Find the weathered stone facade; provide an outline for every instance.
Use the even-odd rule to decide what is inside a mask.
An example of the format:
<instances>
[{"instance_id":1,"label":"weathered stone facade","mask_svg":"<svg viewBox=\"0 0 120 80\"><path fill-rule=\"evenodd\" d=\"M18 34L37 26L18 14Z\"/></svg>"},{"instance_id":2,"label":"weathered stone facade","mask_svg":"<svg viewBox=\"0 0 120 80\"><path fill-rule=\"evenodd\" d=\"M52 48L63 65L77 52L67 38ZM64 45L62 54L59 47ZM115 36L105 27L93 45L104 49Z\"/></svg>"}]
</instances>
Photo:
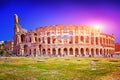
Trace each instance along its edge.
<instances>
[{"instance_id":1,"label":"weathered stone facade","mask_svg":"<svg viewBox=\"0 0 120 80\"><path fill-rule=\"evenodd\" d=\"M89 57L87 56L96 57L105 56L109 56L112 54L114 54L115 48L114 40L114 36L113 34L111 35L105 34L100 32L100 29L96 29L95 27L86 26L76 25L67 25L65 24L61 25L45 26L39 27L34 30L27 31L27 30L21 28L20 24L19 23L18 17L15 13L14 17L15 21L14 30L14 52L18 54L24 55L39 56L47 55L60 56L80 56Z\"/></svg>"}]
</instances>

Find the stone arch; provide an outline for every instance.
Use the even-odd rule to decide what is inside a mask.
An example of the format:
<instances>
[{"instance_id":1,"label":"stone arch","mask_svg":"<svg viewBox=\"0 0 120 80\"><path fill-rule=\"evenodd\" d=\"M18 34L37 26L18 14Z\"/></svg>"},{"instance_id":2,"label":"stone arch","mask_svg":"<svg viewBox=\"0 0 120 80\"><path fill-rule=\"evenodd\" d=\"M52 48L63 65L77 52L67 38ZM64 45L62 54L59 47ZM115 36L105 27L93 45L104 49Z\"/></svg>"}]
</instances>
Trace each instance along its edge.
<instances>
[{"instance_id":1,"label":"stone arch","mask_svg":"<svg viewBox=\"0 0 120 80\"><path fill-rule=\"evenodd\" d=\"M31 42L32 41L30 36L29 38L29 42Z\"/></svg>"},{"instance_id":2,"label":"stone arch","mask_svg":"<svg viewBox=\"0 0 120 80\"><path fill-rule=\"evenodd\" d=\"M106 53L105 48L104 50L104 56Z\"/></svg>"},{"instance_id":3,"label":"stone arch","mask_svg":"<svg viewBox=\"0 0 120 80\"><path fill-rule=\"evenodd\" d=\"M99 55L99 51L97 47L96 51L96 55Z\"/></svg>"},{"instance_id":4,"label":"stone arch","mask_svg":"<svg viewBox=\"0 0 120 80\"><path fill-rule=\"evenodd\" d=\"M29 55L32 55L32 52L30 48L29 53Z\"/></svg>"},{"instance_id":5,"label":"stone arch","mask_svg":"<svg viewBox=\"0 0 120 80\"><path fill-rule=\"evenodd\" d=\"M39 42L41 42L41 38L39 38Z\"/></svg>"},{"instance_id":6,"label":"stone arch","mask_svg":"<svg viewBox=\"0 0 120 80\"><path fill-rule=\"evenodd\" d=\"M34 33L34 36L37 36L37 33Z\"/></svg>"},{"instance_id":7,"label":"stone arch","mask_svg":"<svg viewBox=\"0 0 120 80\"><path fill-rule=\"evenodd\" d=\"M84 56L86 56L84 54L84 50L85 49L81 48L81 55Z\"/></svg>"},{"instance_id":8,"label":"stone arch","mask_svg":"<svg viewBox=\"0 0 120 80\"><path fill-rule=\"evenodd\" d=\"M28 45L24 45L24 54L27 54Z\"/></svg>"},{"instance_id":9,"label":"stone arch","mask_svg":"<svg viewBox=\"0 0 120 80\"><path fill-rule=\"evenodd\" d=\"M36 49L35 48L33 53L35 58L36 54Z\"/></svg>"},{"instance_id":10,"label":"stone arch","mask_svg":"<svg viewBox=\"0 0 120 80\"><path fill-rule=\"evenodd\" d=\"M96 37L96 44L98 44L98 37Z\"/></svg>"},{"instance_id":11,"label":"stone arch","mask_svg":"<svg viewBox=\"0 0 120 80\"><path fill-rule=\"evenodd\" d=\"M109 54L109 50L107 48L107 56Z\"/></svg>"},{"instance_id":12,"label":"stone arch","mask_svg":"<svg viewBox=\"0 0 120 80\"><path fill-rule=\"evenodd\" d=\"M102 49L100 49L100 55L104 54L102 53Z\"/></svg>"},{"instance_id":13,"label":"stone arch","mask_svg":"<svg viewBox=\"0 0 120 80\"><path fill-rule=\"evenodd\" d=\"M56 55L56 49L54 47L52 50L53 55Z\"/></svg>"},{"instance_id":14,"label":"stone arch","mask_svg":"<svg viewBox=\"0 0 120 80\"><path fill-rule=\"evenodd\" d=\"M79 55L79 51L77 47L75 50L75 55Z\"/></svg>"},{"instance_id":15,"label":"stone arch","mask_svg":"<svg viewBox=\"0 0 120 80\"><path fill-rule=\"evenodd\" d=\"M73 55L73 48L70 48L69 51L70 52L69 55Z\"/></svg>"},{"instance_id":16,"label":"stone arch","mask_svg":"<svg viewBox=\"0 0 120 80\"><path fill-rule=\"evenodd\" d=\"M68 52L67 48L64 48L64 55L67 55L68 53Z\"/></svg>"},{"instance_id":17,"label":"stone arch","mask_svg":"<svg viewBox=\"0 0 120 80\"><path fill-rule=\"evenodd\" d=\"M70 38L69 44L72 44L73 42L73 37L71 35Z\"/></svg>"},{"instance_id":18,"label":"stone arch","mask_svg":"<svg viewBox=\"0 0 120 80\"><path fill-rule=\"evenodd\" d=\"M82 43L83 41L84 43L84 37L82 36L80 38Z\"/></svg>"},{"instance_id":19,"label":"stone arch","mask_svg":"<svg viewBox=\"0 0 120 80\"><path fill-rule=\"evenodd\" d=\"M86 55L89 55L89 50L90 49L86 48Z\"/></svg>"},{"instance_id":20,"label":"stone arch","mask_svg":"<svg viewBox=\"0 0 120 80\"><path fill-rule=\"evenodd\" d=\"M41 55L41 47L42 47L40 43L39 47L39 51Z\"/></svg>"},{"instance_id":21,"label":"stone arch","mask_svg":"<svg viewBox=\"0 0 120 80\"><path fill-rule=\"evenodd\" d=\"M46 55L46 50L44 48L42 51L43 56L44 55Z\"/></svg>"},{"instance_id":22,"label":"stone arch","mask_svg":"<svg viewBox=\"0 0 120 80\"><path fill-rule=\"evenodd\" d=\"M50 48L48 48L47 51L48 55L52 54L51 53Z\"/></svg>"},{"instance_id":23,"label":"stone arch","mask_svg":"<svg viewBox=\"0 0 120 80\"><path fill-rule=\"evenodd\" d=\"M78 44L79 40L78 41L78 36L75 36L75 43Z\"/></svg>"},{"instance_id":24,"label":"stone arch","mask_svg":"<svg viewBox=\"0 0 120 80\"><path fill-rule=\"evenodd\" d=\"M94 56L94 49L92 47L91 51L91 55Z\"/></svg>"},{"instance_id":25,"label":"stone arch","mask_svg":"<svg viewBox=\"0 0 120 80\"><path fill-rule=\"evenodd\" d=\"M50 44L50 37L47 37L47 43Z\"/></svg>"},{"instance_id":26,"label":"stone arch","mask_svg":"<svg viewBox=\"0 0 120 80\"><path fill-rule=\"evenodd\" d=\"M25 35L23 33L21 36L21 41L22 43L25 42Z\"/></svg>"},{"instance_id":27,"label":"stone arch","mask_svg":"<svg viewBox=\"0 0 120 80\"><path fill-rule=\"evenodd\" d=\"M59 48L58 51L58 55L62 56L61 55L61 48Z\"/></svg>"}]
</instances>

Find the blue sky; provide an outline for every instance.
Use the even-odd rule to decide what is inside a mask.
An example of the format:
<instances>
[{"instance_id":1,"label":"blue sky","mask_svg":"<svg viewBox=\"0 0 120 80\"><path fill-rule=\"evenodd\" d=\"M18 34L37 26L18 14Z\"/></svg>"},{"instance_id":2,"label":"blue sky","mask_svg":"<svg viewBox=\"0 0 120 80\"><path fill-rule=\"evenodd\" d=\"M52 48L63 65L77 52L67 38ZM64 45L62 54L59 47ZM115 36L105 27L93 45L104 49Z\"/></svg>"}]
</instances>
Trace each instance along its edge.
<instances>
[{"instance_id":1,"label":"blue sky","mask_svg":"<svg viewBox=\"0 0 120 80\"><path fill-rule=\"evenodd\" d=\"M30 30L30 29L34 29L38 27L46 25L65 24L74 24L85 25L98 24L102 24L102 28L101 26L102 32L110 34L113 33L115 34L115 40L116 42L120 42L120 33L119 29L120 25L120 5L119 0L0 0L0 27L0 40L9 40L13 39L14 18L13 17L14 14L17 14L20 20L20 23L23 28Z\"/></svg>"}]
</instances>

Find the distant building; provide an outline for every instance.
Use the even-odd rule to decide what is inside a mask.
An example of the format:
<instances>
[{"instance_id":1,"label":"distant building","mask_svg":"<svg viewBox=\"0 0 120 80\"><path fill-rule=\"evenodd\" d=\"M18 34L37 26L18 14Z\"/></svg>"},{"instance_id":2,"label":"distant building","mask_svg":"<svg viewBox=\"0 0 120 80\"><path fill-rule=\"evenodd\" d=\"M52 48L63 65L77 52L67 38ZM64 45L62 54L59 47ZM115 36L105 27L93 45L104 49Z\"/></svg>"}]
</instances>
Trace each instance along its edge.
<instances>
[{"instance_id":1,"label":"distant building","mask_svg":"<svg viewBox=\"0 0 120 80\"><path fill-rule=\"evenodd\" d=\"M115 43L115 52L116 54L120 54L120 43Z\"/></svg>"},{"instance_id":2,"label":"distant building","mask_svg":"<svg viewBox=\"0 0 120 80\"><path fill-rule=\"evenodd\" d=\"M107 34L101 32L100 29L94 27L78 25L68 25L64 24L62 25L44 26L39 27L34 30L30 30L28 31L24 29L20 26L18 17L15 13L14 18L15 22L14 27L14 52L18 54L24 55L28 55L35 56L43 55L64 56L80 56L89 57L87 56L96 57L109 56L113 54L114 54L115 48L114 36L112 33L111 35Z\"/></svg>"},{"instance_id":3,"label":"distant building","mask_svg":"<svg viewBox=\"0 0 120 80\"><path fill-rule=\"evenodd\" d=\"M10 41L5 41L4 45L5 49L12 52L14 47L13 48L14 44L14 41L12 40L8 40Z\"/></svg>"},{"instance_id":4,"label":"distant building","mask_svg":"<svg viewBox=\"0 0 120 80\"><path fill-rule=\"evenodd\" d=\"M0 50L3 49L4 49L4 41L0 41Z\"/></svg>"}]
</instances>

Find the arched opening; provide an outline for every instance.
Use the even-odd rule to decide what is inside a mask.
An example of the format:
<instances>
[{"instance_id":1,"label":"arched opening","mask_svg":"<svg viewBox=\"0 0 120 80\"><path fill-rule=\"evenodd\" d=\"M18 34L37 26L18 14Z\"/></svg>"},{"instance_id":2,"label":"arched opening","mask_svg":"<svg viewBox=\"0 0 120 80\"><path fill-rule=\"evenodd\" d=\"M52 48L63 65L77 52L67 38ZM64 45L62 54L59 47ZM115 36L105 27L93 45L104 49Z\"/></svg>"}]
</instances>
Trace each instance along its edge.
<instances>
[{"instance_id":1,"label":"arched opening","mask_svg":"<svg viewBox=\"0 0 120 80\"><path fill-rule=\"evenodd\" d=\"M92 47L91 52L91 54L94 58L94 49Z\"/></svg>"},{"instance_id":2,"label":"arched opening","mask_svg":"<svg viewBox=\"0 0 120 80\"><path fill-rule=\"evenodd\" d=\"M48 53L49 56L51 54L50 49L49 47L47 51Z\"/></svg>"},{"instance_id":3,"label":"arched opening","mask_svg":"<svg viewBox=\"0 0 120 80\"><path fill-rule=\"evenodd\" d=\"M107 56L109 54L109 50L107 48Z\"/></svg>"},{"instance_id":4,"label":"arched opening","mask_svg":"<svg viewBox=\"0 0 120 80\"><path fill-rule=\"evenodd\" d=\"M89 43L89 36L84 37L86 38L86 43Z\"/></svg>"},{"instance_id":5,"label":"arched opening","mask_svg":"<svg viewBox=\"0 0 120 80\"><path fill-rule=\"evenodd\" d=\"M102 49L100 49L100 55L102 55Z\"/></svg>"},{"instance_id":6,"label":"arched opening","mask_svg":"<svg viewBox=\"0 0 120 80\"><path fill-rule=\"evenodd\" d=\"M48 44L50 44L50 37L48 37L47 40Z\"/></svg>"},{"instance_id":7,"label":"arched opening","mask_svg":"<svg viewBox=\"0 0 120 80\"><path fill-rule=\"evenodd\" d=\"M35 42L37 42L37 37L35 37Z\"/></svg>"},{"instance_id":8,"label":"arched opening","mask_svg":"<svg viewBox=\"0 0 120 80\"><path fill-rule=\"evenodd\" d=\"M89 55L89 50L90 49L86 48L86 55Z\"/></svg>"},{"instance_id":9,"label":"arched opening","mask_svg":"<svg viewBox=\"0 0 120 80\"><path fill-rule=\"evenodd\" d=\"M96 51L96 55L99 55L99 52L97 47Z\"/></svg>"},{"instance_id":10,"label":"arched opening","mask_svg":"<svg viewBox=\"0 0 120 80\"><path fill-rule=\"evenodd\" d=\"M80 39L81 39L81 42L84 42L84 37L82 35Z\"/></svg>"},{"instance_id":11,"label":"arched opening","mask_svg":"<svg viewBox=\"0 0 120 80\"><path fill-rule=\"evenodd\" d=\"M81 55L84 56L86 56L84 54L84 50L85 49L81 48Z\"/></svg>"},{"instance_id":12,"label":"arched opening","mask_svg":"<svg viewBox=\"0 0 120 80\"><path fill-rule=\"evenodd\" d=\"M21 42L25 42L25 35L23 33L21 36Z\"/></svg>"},{"instance_id":13,"label":"arched opening","mask_svg":"<svg viewBox=\"0 0 120 80\"><path fill-rule=\"evenodd\" d=\"M79 55L79 51L77 47L75 50L75 55Z\"/></svg>"},{"instance_id":14,"label":"arched opening","mask_svg":"<svg viewBox=\"0 0 120 80\"><path fill-rule=\"evenodd\" d=\"M61 49L59 47L58 51L58 55L62 56L61 55Z\"/></svg>"},{"instance_id":15,"label":"arched opening","mask_svg":"<svg viewBox=\"0 0 120 80\"><path fill-rule=\"evenodd\" d=\"M98 44L98 37L96 37L96 44Z\"/></svg>"},{"instance_id":16,"label":"arched opening","mask_svg":"<svg viewBox=\"0 0 120 80\"><path fill-rule=\"evenodd\" d=\"M78 44L78 36L75 36L75 43Z\"/></svg>"},{"instance_id":17,"label":"arched opening","mask_svg":"<svg viewBox=\"0 0 120 80\"><path fill-rule=\"evenodd\" d=\"M44 48L42 51L43 56L44 55L46 55L46 50Z\"/></svg>"},{"instance_id":18,"label":"arched opening","mask_svg":"<svg viewBox=\"0 0 120 80\"><path fill-rule=\"evenodd\" d=\"M24 45L24 54L27 55L27 51L28 47L27 45Z\"/></svg>"},{"instance_id":19,"label":"arched opening","mask_svg":"<svg viewBox=\"0 0 120 80\"><path fill-rule=\"evenodd\" d=\"M56 37L54 36L52 36L52 43L54 44L56 40Z\"/></svg>"},{"instance_id":20,"label":"arched opening","mask_svg":"<svg viewBox=\"0 0 120 80\"><path fill-rule=\"evenodd\" d=\"M52 51L54 56L55 54L56 56L56 49L54 47Z\"/></svg>"},{"instance_id":21,"label":"arched opening","mask_svg":"<svg viewBox=\"0 0 120 80\"><path fill-rule=\"evenodd\" d=\"M104 56L106 53L105 48L104 50Z\"/></svg>"},{"instance_id":22,"label":"arched opening","mask_svg":"<svg viewBox=\"0 0 120 80\"><path fill-rule=\"evenodd\" d=\"M71 35L70 38L69 44L72 44L73 42L73 37Z\"/></svg>"},{"instance_id":23,"label":"arched opening","mask_svg":"<svg viewBox=\"0 0 120 80\"><path fill-rule=\"evenodd\" d=\"M41 39L39 37L39 42L41 42Z\"/></svg>"},{"instance_id":24,"label":"arched opening","mask_svg":"<svg viewBox=\"0 0 120 80\"><path fill-rule=\"evenodd\" d=\"M34 54L33 52L35 58L36 54L36 49L34 49Z\"/></svg>"},{"instance_id":25,"label":"arched opening","mask_svg":"<svg viewBox=\"0 0 120 80\"><path fill-rule=\"evenodd\" d=\"M31 36L29 39L29 42L31 42Z\"/></svg>"},{"instance_id":26,"label":"arched opening","mask_svg":"<svg viewBox=\"0 0 120 80\"><path fill-rule=\"evenodd\" d=\"M41 55L41 45L39 45L39 51Z\"/></svg>"},{"instance_id":27,"label":"arched opening","mask_svg":"<svg viewBox=\"0 0 120 80\"><path fill-rule=\"evenodd\" d=\"M71 48L69 49L70 55L73 55L73 49Z\"/></svg>"},{"instance_id":28,"label":"arched opening","mask_svg":"<svg viewBox=\"0 0 120 80\"><path fill-rule=\"evenodd\" d=\"M64 55L65 55L69 54L66 52L68 52L66 47L65 49L64 47Z\"/></svg>"}]
</instances>

